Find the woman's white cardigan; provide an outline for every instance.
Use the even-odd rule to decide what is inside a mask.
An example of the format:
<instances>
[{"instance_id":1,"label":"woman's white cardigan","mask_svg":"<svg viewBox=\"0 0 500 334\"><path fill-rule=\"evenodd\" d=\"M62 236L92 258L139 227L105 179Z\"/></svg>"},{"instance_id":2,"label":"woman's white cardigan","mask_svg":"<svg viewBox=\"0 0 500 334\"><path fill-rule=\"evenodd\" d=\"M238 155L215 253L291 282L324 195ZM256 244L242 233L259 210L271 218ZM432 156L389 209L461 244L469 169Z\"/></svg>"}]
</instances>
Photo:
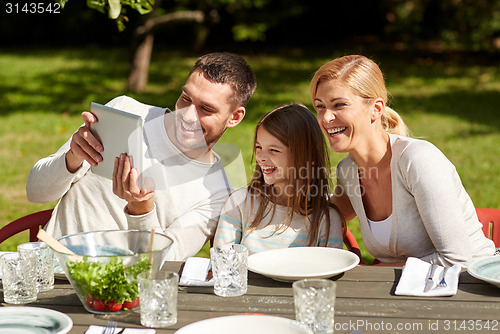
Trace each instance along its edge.
<instances>
[{"instance_id":1,"label":"woman's white cardigan","mask_svg":"<svg viewBox=\"0 0 500 334\"><path fill-rule=\"evenodd\" d=\"M431 263L446 265L458 263L465 267L476 258L493 255L495 251L494 243L484 236L476 214L474 205L464 188L453 164L432 144L426 141L394 135L390 135L392 155L391 162L392 197L392 227L388 250L376 242L370 230L362 201L362 188L359 182L359 168L350 156L341 161L337 168L338 185L346 192L359 219L363 241L369 253L382 262L402 262L408 257L416 257ZM363 171L375 175L376 170Z\"/></svg>"}]
</instances>

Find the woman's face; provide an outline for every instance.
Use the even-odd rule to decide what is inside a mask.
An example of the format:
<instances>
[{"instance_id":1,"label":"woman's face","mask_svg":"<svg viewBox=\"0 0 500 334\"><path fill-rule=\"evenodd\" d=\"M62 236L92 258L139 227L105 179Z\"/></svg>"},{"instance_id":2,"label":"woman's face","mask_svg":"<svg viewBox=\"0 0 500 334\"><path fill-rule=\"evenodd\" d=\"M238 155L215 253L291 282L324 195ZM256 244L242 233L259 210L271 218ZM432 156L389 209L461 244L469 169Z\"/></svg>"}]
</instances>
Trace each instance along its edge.
<instances>
[{"instance_id":1,"label":"woman's face","mask_svg":"<svg viewBox=\"0 0 500 334\"><path fill-rule=\"evenodd\" d=\"M275 137L272 135L261 126L258 130L255 145L255 152L256 160L260 167L266 184L280 187L284 187L287 183L287 174L290 161L290 155L289 148Z\"/></svg>"},{"instance_id":2,"label":"woman's face","mask_svg":"<svg viewBox=\"0 0 500 334\"><path fill-rule=\"evenodd\" d=\"M336 152L350 152L356 149L356 145L363 136L367 136L370 132L370 125L372 122L372 108L363 98L355 94L349 87L345 86L334 80L330 80L319 83L314 101L313 100L315 110L317 111L317 118L320 125L325 132L329 141L331 148Z\"/></svg>"}]
</instances>

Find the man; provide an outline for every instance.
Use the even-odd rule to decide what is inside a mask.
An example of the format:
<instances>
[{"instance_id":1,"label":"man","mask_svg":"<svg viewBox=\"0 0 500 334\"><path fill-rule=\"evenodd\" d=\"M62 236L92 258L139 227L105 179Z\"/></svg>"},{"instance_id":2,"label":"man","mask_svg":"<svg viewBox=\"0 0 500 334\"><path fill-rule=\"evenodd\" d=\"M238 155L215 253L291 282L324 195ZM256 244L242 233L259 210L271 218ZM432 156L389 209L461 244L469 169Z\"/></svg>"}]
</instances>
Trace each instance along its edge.
<instances>
[{"instance_id":1,"label":"man","mask_svg":"<svg viewBox=\"0 0 500 334\"><path fill-rule=\"evenodd\" d=\"M255 77L251 69L241 57L228 53L212 53L199 58L191 71L176 103L176 112L146 105L127 97L118 97L106 104L114 108L141 114L145 120L144 134L149 162L149 171L155 171L155 190L138 188L136 181L138 176L137 171L131 167L130 158L124 154L116 158L112 181L93 173L90 168L103 160L100 154L105 149L90 131L92 124L98 121L94 115L86 112L82 114L85 124L54 154L37 162L30 172L27 183L28 200L35 202L47 202L61 198L45 230L55 236L93 230L118 229L132 229L149 230L153 227L171 237L174 242L169 253L170 260L182 260L197 253L214 232L220 211L228 195L232 191L219 158L211 148L227 128L238 126L245 114L245 108L256 87ZM157 178L159 174L165 177L161 180Z\"/></svg>"}]
</instances>

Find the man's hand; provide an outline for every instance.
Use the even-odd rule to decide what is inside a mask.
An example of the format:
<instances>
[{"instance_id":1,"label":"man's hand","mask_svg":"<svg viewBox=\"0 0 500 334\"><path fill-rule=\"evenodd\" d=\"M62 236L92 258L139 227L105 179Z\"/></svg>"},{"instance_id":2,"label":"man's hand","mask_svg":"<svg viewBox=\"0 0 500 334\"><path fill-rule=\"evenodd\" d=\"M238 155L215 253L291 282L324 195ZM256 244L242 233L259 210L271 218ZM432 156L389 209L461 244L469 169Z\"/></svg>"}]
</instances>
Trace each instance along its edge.
<instances>
[{"instance_id":1,"label":"man's hand","mask_svg":"<svg viewBox=\"0 0 500 334\"><path fill-rule=\"evenodd\" d=\"M72 173L76 172L82 165L83 161L87 161L90 165L95 166L102 161L102 156L99 154L104 150L102 145L93 135L90 130L91 124L96 123L98 120L91 112L82 112L82 118L85 122L72 137L70 145L70 149L66 154L66 165L69 172Z\"/></svg>"},{"instance_id":2,"label":"man's hand","mask_svg":"<svg viewBox=\"0 0 500 334\"><path fill-rule=\"evenodd\" d=\"M128 213L131 215L140 215L148 213L154 209L154 190L148 190L139 188L137 184L138 174L137 170L135 168L131 168L131 162L130 157L123 153L119 157L115 158L113 177L113 190L114 194L128 202Z\"/></svg>"}]
</instances>

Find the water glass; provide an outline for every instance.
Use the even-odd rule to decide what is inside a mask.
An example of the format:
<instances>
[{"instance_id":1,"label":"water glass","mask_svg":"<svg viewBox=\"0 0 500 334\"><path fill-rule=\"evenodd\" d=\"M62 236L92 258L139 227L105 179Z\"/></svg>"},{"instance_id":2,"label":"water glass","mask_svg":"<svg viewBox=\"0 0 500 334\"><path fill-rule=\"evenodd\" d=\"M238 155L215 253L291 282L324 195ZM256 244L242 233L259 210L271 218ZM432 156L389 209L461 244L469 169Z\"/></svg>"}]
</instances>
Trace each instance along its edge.
<instances>
[{"instance_id":1,"label":"water glass","mask_svg":"<svg viewBox=\"0 0 500 334\"><path fill-rule=\"evenodd\" d=\"M247 268L248 254L248 250L245 246L238 244L225 244L211 248L210 250L212 270L214 279L214 292L216 295L225 297L232 296L239 296L245 294L247 290L247 280L248 272Z\"/></svg>"},{"instance_id":2,"label":"water glass","mask_svg":"<svg viewBox=\"0 0 500 334\"><path fill-rule=\"evenodd\" d=\"M21 257L22 258L36 263L33 269L36 274L36 284L37 292L41 292L48 291L54 288L54 255L52 249L46 244L42 242L29 242L18 245L17 249Z\"/></svg>"},{"instance_id":3,"label":"water glass","mask_svg":"<svg viewBox=\"0 0 500 334\"><path fill-rule=\"evenodd\" d=\"M165 327L176 324L177 320L177 304L178 282L179 278L177 273L173 272L163 271L153 273L151 271L142 273L137 276L140 300L140 314L141 324L146 327Z\"/></svg>"},{"instance_id":4,"label":"water glass","mask_svg":"<svg viewBox=\"0 0 500 334\"><path fill-rule=\"evenodd\" d=\"M29 260L23 260L18 252L13 252L11 253L6 253L0 257L0 267L2 271L2 280L4 300L6 303L15 304L23 304L33 302L37 300L36 282L33 267L35 265L33 261Z\"/></svg>"},{"instance_id":5,"label":"water glass","mask_svg":"<svg viewBox=\"0 0 500 334\"><path fill-rule=\"evenodd\" d=\"M305 279L293 283L293 288L296 320L300 322L302 326L310 330L315 334L330 334L334 333L334 307L336 295L336 283L330 280L324 279Z\"/></svg>"}]
</instances>

